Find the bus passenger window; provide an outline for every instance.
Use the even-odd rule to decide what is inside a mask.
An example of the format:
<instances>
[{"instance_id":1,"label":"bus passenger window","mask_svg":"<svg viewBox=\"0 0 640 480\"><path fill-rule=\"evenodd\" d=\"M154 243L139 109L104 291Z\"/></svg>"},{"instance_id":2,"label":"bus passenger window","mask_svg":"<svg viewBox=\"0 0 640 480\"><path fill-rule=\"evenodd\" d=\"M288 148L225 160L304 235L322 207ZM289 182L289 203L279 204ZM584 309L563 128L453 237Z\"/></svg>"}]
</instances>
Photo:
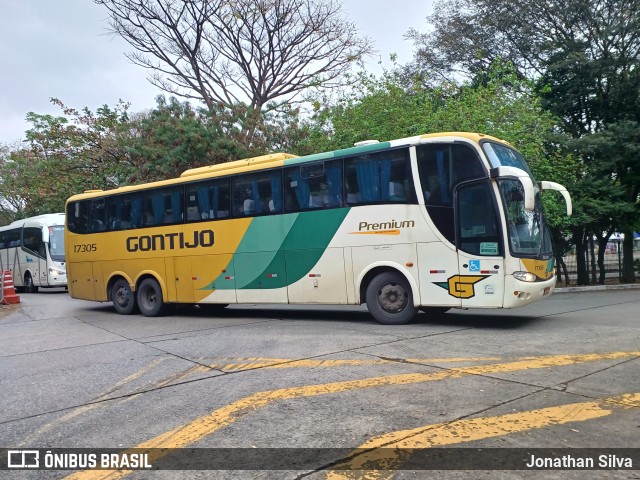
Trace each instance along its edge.
<instances>
[{"instance_id":1,"label":"bus passenger window","mask_svg":"<svg viewBox=\"0 0 640 480\"><path fill-rule=\"evenodd\" d=\"M95 199L91 200L90 215L91 228L90 230L92 233L104 231L107 229L106 209L105 204L105 198Z\"/></svg>"},{"instance_id":2,"label":"bus passenger window","mask_svg":"<svg viewBox=\"0 0 640 480\"><path fill-rule=\"evenodd\" d=\"M470 179L486 177L486 173L475 151L469 146L457 143L434 143L421 145L416 148L419 172L426 209L435 226L451 243L455 243L455 231L453 209L453 190L458 183Z\"/></svg>"},{"instance_id":3,"label":"bus passenger window","mask_svg":"<svg viewBox=\"0 0 640 480\"><path fill-rule=\"evenodd\" d=\"M68 204L66 216L69 231L80 234L88 233L89 229L89 200L85 200L83 201L73 202Z\"/></svg>"},{"instance_id":4,"label":"bus passenger window","mask_svg":"<svg viewBox=\"0 0 640 480\"><path fill-rule=\"evenodd\" d=\"M183 219L183 187L170 188L151 190L145 195L143 212L144 224L147 226L164 225L169 224L181 223Z\"/></svg>"},{"instance_id":5,"label":"bus passenger window","mask_svg":"<svg viewBox=\"0 0 640 480\"><path fill-rule=\"evenodd\" d=\"M22 233L23 237L22 243L24 248L29 250L31 253L36 254L42 258L46 258L46 252L44 252L44 244L42 238L42 232L40 228L28 227L24 228Z\"/></svg>"},{"instance_id":6,"label":"bus passenger window","mask_svg":"<svg viewBox=\"0 0 640 480\"><path fill-rule=\"evenodd\" d=\"M108 205L109 212L108 219L109 230L115 231L141 227L142 207L142 194L131 194L129 195L120 195L109 198Z\"/></svg>"},{"instance_id":7,"label":"bus passenger window","mask_svg":"<svg viewBox=\"0 0 640 480\"><path fill-rule=\"evenodd\" d=\"M229 192L229 179L218 180L199 183L187 187L187 221L198 221L212 219L225 218L229 216L230 205Z\"/></svg>"},{"instance_id":8,"label":"bus passenger window","mask_svg":"<svg viewBox=\"0 0 640 480\"><path fill-rule=\"evenodd\" d=\"M338 160L304 166L291 167L285 171L285 194L286 212L312 209L342 207L342 162Z\"/></svg>"},{"instance_id":9,"label":"bus passenger window","mask_svg":"<svg viewBox=\"0 0 640 480\"><path fill-rule=\"evenodd\" d=\"M347 159L345 163L347 187L347 203L351 205L381 202L388 203L403 202L415 203L412 185L408 149L402 149L359 156Z\"/></svg>"},{"instance_id":10,"label":"bus passenger window","mask_svg":"<svg viewBox=\"0 0 640 480\"><path fill-rule=\"evenodd\" d=\"M233 211L238 216L248 216L264 214L272 214L281 213L283 209L282 190L282 174L280 170L269 172L239 176L233 179Z\"/></svg>"}]
</instances>

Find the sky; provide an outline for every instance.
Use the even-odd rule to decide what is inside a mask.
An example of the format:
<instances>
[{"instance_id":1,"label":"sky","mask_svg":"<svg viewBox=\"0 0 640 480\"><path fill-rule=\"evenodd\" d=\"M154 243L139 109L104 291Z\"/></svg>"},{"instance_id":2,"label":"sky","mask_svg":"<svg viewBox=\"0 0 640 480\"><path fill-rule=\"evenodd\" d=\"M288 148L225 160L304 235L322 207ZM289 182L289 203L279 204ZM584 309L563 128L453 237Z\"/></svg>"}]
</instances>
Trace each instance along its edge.
<instances>
[{"instance_id":1,"label":"sky","mask_svg":"<svg viewBox=\"0 0 640 480\"><path fill-rule=\"evenodd\" d=\"M78 109L86 107L93 110L104 104L113 106L121 99L132 104L129 111L136 112L151 109L156 105L155 97L162 92L147 81L148 71L131 63L123 54L132 50L124 40L107 33L108 23L106 10L91 0L0 0L0 56L2 63L0 78L0 144L12 144L23 139L24 133L30 126L24 119L28 112L43 114L62 115L60 109L49 102L51 97L60 99L65 105ZM342 0L345 17L356 24L361 34L373 40L377 53L367 63L369 70L380 73L379 61L390 68L389 55L395 52L398 56L398 63L408 62L412 59L413 44L403 38L410 28L426 31L426 17L431 14L432 0Z\"/></svg>"}]
</instances>

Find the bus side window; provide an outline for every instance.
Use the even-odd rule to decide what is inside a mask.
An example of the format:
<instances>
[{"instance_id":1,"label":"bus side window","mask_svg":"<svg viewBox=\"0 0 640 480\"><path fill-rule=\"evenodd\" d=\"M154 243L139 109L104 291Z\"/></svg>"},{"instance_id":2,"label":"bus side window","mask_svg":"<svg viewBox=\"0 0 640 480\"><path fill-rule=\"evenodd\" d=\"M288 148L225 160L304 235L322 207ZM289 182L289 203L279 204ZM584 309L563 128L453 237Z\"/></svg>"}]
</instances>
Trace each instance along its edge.
<instances>
[{"instance_id":1,"label":"bus side window","mask_svg":"<svg viewBox=\"0 0 640 480\"><path fill-rule=\"evenodd\" d=\"M346 159L345 166L346 170L347 194L346 200L349 205L381 202L386 203L415 203L415 196L413 191L408 149L397 149L373 154L361 155Z\"/></svg>"},{"instance_id":2,"label":"bus side window","mask_svg":"<svg viewBox=\"0 0 640 480\"><path fill-rule=\"evenodd\" d=\"M105 204L105 198L95 199L91 200L91 208L90 213L91 229L90 228L91 233L105 231L107 228L107 221L106 216L107 214Z\"/></svg>"},{"instance_id":3,"label":"bus side window","mask_svg":"<svg viewBox=\"0 0 640 480\"><path fill-rule=\"evenodd\" d=\"M213 181L199 183L192 185L187 188L187 221L198 221L212 219L224 218L228 217L230 212L229 183L229 179L222 179Z\"/></svg>"},{"instance_id":4,"label":"bus side window","mask_svg":"<svg viewBox=\"0 0 640 480\"><path fill-rule=\"evenodd\" d=\"M80 234L84 234L89 232L89 214L90 200L85 200L83 201L69 203L67 210L67 222L69 231Z\"/></svg>"},{"instance_id":5,"label":"bus side window","mask_svg":"<svg viewBox=\"0 0 640 480\"><path fill-rule=\"evenodd\" d=\"M128 195L120 195L109 198L108 205L108 225L110 230L123 230L140 227L141 223L142 203L142 194L130 194Z\"/></svg>"},{"instance_id":6,"label":"bus side window","mask_svg":"<svg viewBox=\"0 0 640 480\"><path fill-rule=\"evenodd\" d=\"M236 216L248 216L264 214L272 214L281 213L283 209L282 176L282 169L268 172L244 175L233 178L232 187L233 195L233 211Z\"/></svg>"},{"instance_id":7,"label":"bus side window","mask_svg":"<svg viewBox=\"0 0 640 480\"><path fill-rule=\"evenodd\" d=\"M28 227L23 229L23 239L22 243L24 248L35 254L44 258L46 258L46 254L44 251L44 244L42 238L42 233L41 229L37 228Z\"/></svg>"},{"instance_id":8,"label":"bus side window","mask_svg":"<svg viewBox=\"0 0 640 480\"><path fill-rule=\"evenodd\" d=\"M8 231L7 232L7 247L11 248L12 247L17 247L21 245L21 230L19 229L12 229Z\"/></svg>"},{"instance_id":9,"label":"bus side window","mask_svg":"<svg viewBox=\"0 0 640 480\"><path fill-rule=\"evenodd\" d=\"M181 223L183 220L184 188L182 186L170 188L156 189L147 192L144 198L143 217L145 226L154 226Z\"/></svg>"},{"instance_id":10,"label":"bus side window","mask_svg":"<svg viewBox=\"0 0 640 480\"><path fill-rule=\"evenodd\" d=\"M342 185L343 181L342 160L338 160L304 166L289 167L285 172L285 206L287 212L311 209L341 207L343 203L342 199L343 193Z\"/></svg>"},{"instance_id":11,"label":"bus side window","mask_svg":"<svg viewBox=\"0 0 640 480\"><path fill-rule=\"evenodd\" d=\"M459 183L466 180L485 177L486 175L478 156L474 150L469 146L457 143L435 143L421 145L416 148L419 172L426 208L435 226L451 243L455 243L455 231L453 209L453 188Z\"/></svg>"}]
</instances>

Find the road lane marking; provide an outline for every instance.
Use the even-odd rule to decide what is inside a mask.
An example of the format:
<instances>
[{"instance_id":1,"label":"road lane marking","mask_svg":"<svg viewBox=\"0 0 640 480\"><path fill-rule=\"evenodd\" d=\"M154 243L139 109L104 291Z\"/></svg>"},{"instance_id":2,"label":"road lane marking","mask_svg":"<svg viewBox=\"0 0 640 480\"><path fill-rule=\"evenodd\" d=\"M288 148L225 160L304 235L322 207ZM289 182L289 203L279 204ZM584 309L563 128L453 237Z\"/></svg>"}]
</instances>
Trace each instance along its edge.
<instances>
[{"instance_id":1,"label":"road lane marking","mask_svg":"<svg viewBox=\"0 0 640 480\"><path fill-rule=\"evenodd\" d=\"M468 357L464 358L434 358L412 359L328 359L321 360L311 359L300 359L300 360L281 358L254 358L250 359L236 358L218 358L219 362L206 364L209 368L224 371L239 371L260 368L329 368L345 366L364 366L402 363L457 363L501 360L500 357ZM205 364L207 359L203 357L195 359Z\"/></svg>"},{"instance_id":2,"label":"road lane marking","mask_svg":"<svg viewBox=\"0 0 640 480\"><path fill-rule=\"evenodd\" d=\"M140 453L138 449L158 449L149 452L149 459L151 463L167 455L170 451L161 449L182 448L198 441L231 424L246 414L261 408L275 401L340 393L356 390L389 386L406 385L457 378L469 375L478 375L565 366L600 360L616 360L640 356L640 350L631 352L615 352L596 354L545 356L512 362L465 367L458 367L430 373L415 373L391 375L371 378L305 386L284 388L268 391L258 392L237 400L206 415L157 436L134 447ZM129 470L108 471L100 470L88 470L69 475L67 479L77 480L118 479L133 472ZM125 449L124 453L131 452Z\"/></svg>"},{"instance_id":3,"label":"road lane marking","mask_svg":"<svg viewBox=\"0 0 640 480\"><path fill-rule=\"evenodd\" d=\"M349 460L339 464L340 468L327 473L326 480L353 480L357 479L376 480L389 480L413 454L411 449L430 448L464 443L563 424L585 421L607 416L613 413L614 408L640 408L640 393L632 393L601 399L597 401L583 402L495 416L459 420L451 422L427 425L417 428L392 432L372 438L353 451ZM369 451L361 453L364 449Z\"/></svg>"}]
</instances>

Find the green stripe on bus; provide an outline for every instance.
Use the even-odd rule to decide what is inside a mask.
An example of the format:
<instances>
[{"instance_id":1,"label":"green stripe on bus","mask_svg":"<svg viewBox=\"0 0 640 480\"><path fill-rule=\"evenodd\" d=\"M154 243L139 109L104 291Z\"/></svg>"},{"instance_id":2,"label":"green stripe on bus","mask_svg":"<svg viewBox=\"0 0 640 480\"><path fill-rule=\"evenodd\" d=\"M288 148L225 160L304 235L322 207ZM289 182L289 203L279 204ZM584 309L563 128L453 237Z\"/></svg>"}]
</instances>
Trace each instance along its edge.
<instances>
[{"instance_id":1,"label":"green stripe on bus","mask_svg":"<svg viewBox=\"0 0 640 480\"><path fill-rule=\"evenodd\" d=\"M233 263L235 271L235 289L265 289L282 288L297 281L307 274L319 260L334 236L350 209L341 207L340 209L319 210L288 215L268 217L258 217L253 220L233 257ZM201 290L212 290L216 284L227 285L219 281L223 274Z\"/></svg>"},{"instance_id":2,"label":"green stripe on bus","mask_svg":"<svg viewBox=\"0 0 640 480\"><path fill-rule=\"evenodd\" d=\"M294 224L282 242L279 254L275 255L271 263L255 277L254 281L245 285L237 283L237 288L241 289L270 288L280 288L296 282L306 275L319 260L331 241L350 209L342 208L299 213ZM267 276L274 273L278 274L277 278L271 278Z\"/></svg>"},{"instance_id":3,"label":"green stripe on bus","mask_svg":"<svg viewBox=\"0 0 640 480\"><path fill-rule=\"evenodd\" d=\"M348 155L354 155L391 148L391 142L381 142L378 143L338 150L295 158L284 160L284 166L291 166L323 160L328 160L341 157Z\"/></svg>"}]
</instances>

